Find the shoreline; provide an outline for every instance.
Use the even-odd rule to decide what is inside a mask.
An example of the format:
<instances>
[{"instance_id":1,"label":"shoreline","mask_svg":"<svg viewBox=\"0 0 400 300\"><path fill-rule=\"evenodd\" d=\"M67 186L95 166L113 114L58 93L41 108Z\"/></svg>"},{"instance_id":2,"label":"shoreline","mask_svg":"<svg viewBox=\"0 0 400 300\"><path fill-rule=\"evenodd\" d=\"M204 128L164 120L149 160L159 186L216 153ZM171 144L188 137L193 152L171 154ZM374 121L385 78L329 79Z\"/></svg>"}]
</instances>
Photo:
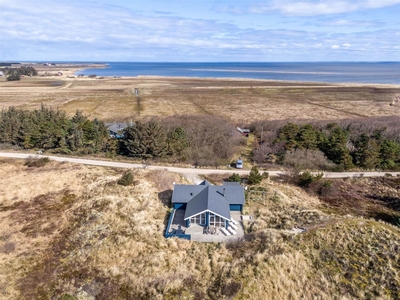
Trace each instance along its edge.
<instances>
[{"instance_id":1,"label":"shoreline","mask_svg":"<svg viewBox=\"0 0 400 300\"><path fill-rule=\"evenodd\" d=\"M185 76L174 76L152 75L122 76L106 76L98 75L97 78L88 78L86 74L84 78L79 78L77 72L89 69L102 69L109 68L109 65L105 64L95 64L63 63L53 65L49 65L34 63L20 63L13 66L30 66L35 68L39 72L37 77L62 78L66 80L119 80L127 80L131 79L140 80L188 80L205 81L238 82L236 81L245 82L270 83L279 83L286 84L281 86L275 85L270 87L276 88L283 87L314 88L331 87L368 87L391 88L400 88L400 84L386 83L370 83L348 82L335 82L313 81L288 80L253 78L233 77L207 77ZM249 88L269 88L266 86L249 86ZM215 86L207 88L213 89L222 88ZM61 73L61 75L56 74Z\"/></svg>"}]
</instances>

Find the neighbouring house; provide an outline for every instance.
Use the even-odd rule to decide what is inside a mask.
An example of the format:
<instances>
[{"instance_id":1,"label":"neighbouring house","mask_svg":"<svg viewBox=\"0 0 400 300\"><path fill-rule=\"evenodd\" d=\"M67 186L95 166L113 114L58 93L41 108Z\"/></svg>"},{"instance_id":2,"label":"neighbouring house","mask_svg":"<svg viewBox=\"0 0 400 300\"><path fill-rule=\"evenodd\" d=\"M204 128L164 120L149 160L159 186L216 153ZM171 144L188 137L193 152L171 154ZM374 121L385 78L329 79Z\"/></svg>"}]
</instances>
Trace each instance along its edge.
<instances>
[{"instance_id":1,"label":"neighbouring house","mask_svg":"<svg viewBox=\"0 0 400 300\"><path fill-rule=\"evenodd\" d=\"M107 123L106 125L109 131L111 137L116 138L122 138L123 136L123 130L129 126L125 123Z\"/></svg>"},{"instance_id":2,"label":"neighbouring house","mask_svg":"<svg viewBox=\"0 0 400 300\"><path fill-rule=\"evenodd\" d=\"M205 228L228 228L232 222L231 211L241 212L245 203L244 188L238 183L234 182L226 182L221 186L212 185L206 180L198 185L185 185L175 184L172 196L173 208L167 228L166 233L166 237L172 236L176 236L190 239L187 233L188 229L192 226L201 226ZM170 228L172 223L179 224L178 231L171 232ZM182 219L179 221L177 216Z\"/></svg>"}]
</instances>

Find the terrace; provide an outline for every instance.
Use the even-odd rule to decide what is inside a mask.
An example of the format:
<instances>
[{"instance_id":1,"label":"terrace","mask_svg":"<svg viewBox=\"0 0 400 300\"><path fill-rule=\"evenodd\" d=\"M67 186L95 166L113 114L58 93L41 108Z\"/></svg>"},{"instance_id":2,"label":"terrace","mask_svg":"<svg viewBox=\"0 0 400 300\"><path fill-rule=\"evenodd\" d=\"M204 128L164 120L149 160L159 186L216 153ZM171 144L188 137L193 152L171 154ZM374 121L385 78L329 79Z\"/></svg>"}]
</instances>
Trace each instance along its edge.
<instances>
[{"instance_id":1,"label":"terrace","mask_svg":"<svg viewBox=\"0 0 400 300\"><path fill-rule=\"evenodd\" d=\"M221 231L221 227L215 227L215 232L216 233L210 233L213 231L214 227L210 227L210 231L208 234L206 226L201 225L197 224L193 224L189 227L184 226L186 223L184 219L185 209L174 209L171 214L170 219L166 232L166 237L174 237L174 236L198 242L227 242L239 239L244 236L244 230L241 218L241 211L231 211L231 218L235 220L237 224L235 230L236 234L232 235L233 234L226 235Z\"/></svg>"}]
</instances>

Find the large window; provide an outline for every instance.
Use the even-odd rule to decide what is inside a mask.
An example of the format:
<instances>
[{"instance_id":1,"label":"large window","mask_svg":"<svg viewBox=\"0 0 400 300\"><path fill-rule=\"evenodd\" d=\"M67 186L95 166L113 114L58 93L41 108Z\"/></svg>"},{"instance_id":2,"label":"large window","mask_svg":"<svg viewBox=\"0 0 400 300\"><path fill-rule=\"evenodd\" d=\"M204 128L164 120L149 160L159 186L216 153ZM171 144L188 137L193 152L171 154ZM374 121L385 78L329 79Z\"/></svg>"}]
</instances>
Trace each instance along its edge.
<instances>
[{"instance_id":1,"label":"large window","mask_svg":"<svg viewBox=\"0 0 400 300\"><path fill-rule=\"evenodd\" d=\"M217 215L215 215L212 213L210 213L210 226L217 227L225 227L225 219Z\"/></svg>"},{"instance_id":2,"label":"large window","mask_svg":"<svg viewBox=\"0 0 400 300\"><path fill-rule=\"evenodd\" d=\"M191 218L191 223L202 225L205 225L206 223L206 213L202 213L202 214L197 215Z\"/></svg>"}]
</instances>

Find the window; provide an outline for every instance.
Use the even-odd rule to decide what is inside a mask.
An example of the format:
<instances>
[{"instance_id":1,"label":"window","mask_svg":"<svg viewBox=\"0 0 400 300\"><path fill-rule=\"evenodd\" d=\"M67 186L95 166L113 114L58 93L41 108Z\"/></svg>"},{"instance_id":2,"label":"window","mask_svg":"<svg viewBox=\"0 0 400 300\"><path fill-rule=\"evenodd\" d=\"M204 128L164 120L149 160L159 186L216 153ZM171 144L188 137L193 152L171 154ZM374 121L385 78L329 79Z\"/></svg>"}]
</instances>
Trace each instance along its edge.
<instances>
[{"instance_id":1,"label":"window","mask_svg":"<svg viewBox=\"0 0 400 300\"><path fill-rule=\"evenodd\" d=\"M206 223L206 213L202 213L202 214L197 215L191 218L191 223L202 225L205 225Z\"/></svg>"},{"instance_id":2,"label":"window","mask_svg":"<svg viewBox=\"0 0 400 300\"><path fill-rule=\"evenodd\" d=\"M225 227L225 219L217 215L215 215L212 213L210 213L210 226L219 227Z\"/></svg>"}]
</instances>

